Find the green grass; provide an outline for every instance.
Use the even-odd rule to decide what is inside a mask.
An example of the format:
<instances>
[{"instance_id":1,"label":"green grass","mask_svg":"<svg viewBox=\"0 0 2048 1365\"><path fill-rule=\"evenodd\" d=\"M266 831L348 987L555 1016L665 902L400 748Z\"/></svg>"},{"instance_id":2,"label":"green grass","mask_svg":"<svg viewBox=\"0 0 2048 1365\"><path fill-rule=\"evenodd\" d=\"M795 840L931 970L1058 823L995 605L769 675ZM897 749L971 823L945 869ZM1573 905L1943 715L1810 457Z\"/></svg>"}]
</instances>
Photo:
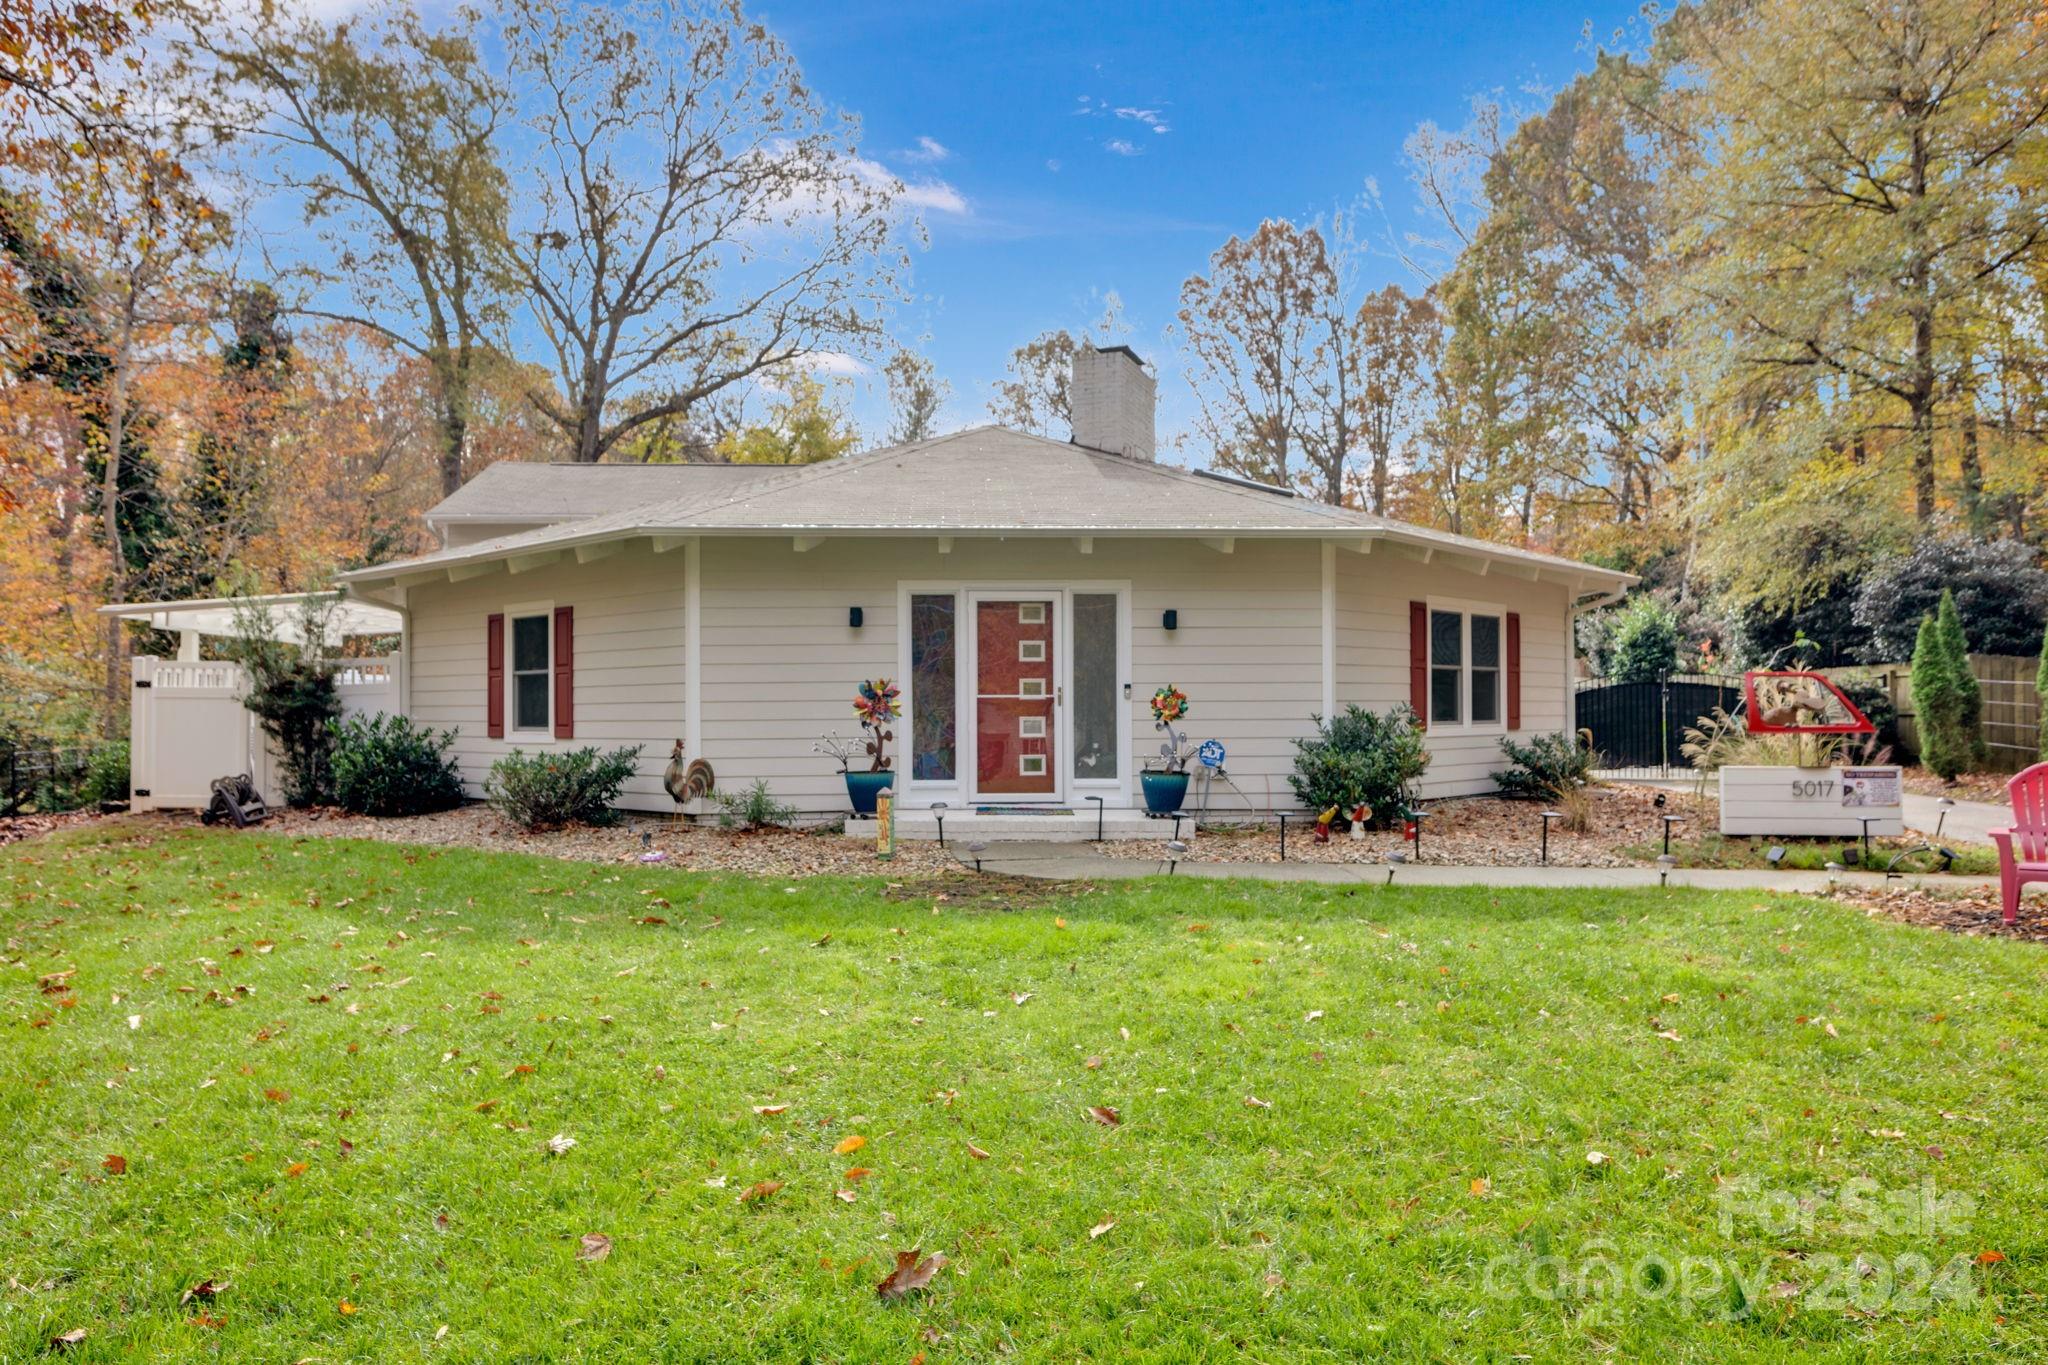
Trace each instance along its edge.
<instances>
[{"instance_id":1,"label":"green grass","mask_svg":"<svg viewBox=\"0 0 2048 1365\"><path fill-rule=\"evenodd\" d=\"M1822 871L1830 861L1843 862L1844 850L1861 850L1861 840L1853 836L1829 839L1803 838L1757 838L1710 833L1694 838L1673 838L1670 847L1680 866L1706 868L1767 869L1769 849L1775 846L1786 848L1781 868ZM1950 871L1957 875L1997 876L1998 868L1997 850L1988 846L1967 844L1948 837L1941 844L1957 855ZM1929 841L1916 834L1908 838L1874 838L1868 862L1847 864L1862 870L1882 871L1899 851L1917 848ZM1654 860L1663 850L1659 842L1647 842L1621 849L1622 855L1642 861ZM1911 859L1901 869L1910 874L1933 872L1939 861L1923 856Z\"/></svg>"},{"instance_id":2,"label":"green grass","mask_svg":"<svg viewBox=\"0 0 2048 1365\"><path fill-rule=\"evenodd\" d=\"M2048 1352L2048 1179L2040 1159L2046 958L2036 945L1937 935L1813 900L1652 892L1469 892L1171 881L1056 892L956 881L948 898L879 882L742 880L350 842L199 833L147 839L88 835L1 850L0 1079L0 1361L36 1358L55 1333L88 1329L66 1360L660 1360L1307 1359L1730 1359L2037 1358ZM1827 1197L1853 1178L1974 1198L1965 1226L1857 1230ZM1896 1257L1963 1258L1972 1295L1920 1303L1878 1293ZM1652 1294L1535 1296L1521 1286L1609 1256L1640 1271ZM1809 1208L1810 1230L1719 1218L1721 1181L1742 1178ZM887 1305L872 1291L894 1251L917 1246L951 1258L926 1295ZM1692 1256L1741 1269L1751 1290L1713 1286ZM208 1277L232 1283L210 1306L178 1299ZM1828 1259L1861 1255L1878 1274L1831 1277ZM608 1260L578 1262L580 1236L613 1238ZM1120 1109L1121 1127L1091 1123L1088 1105ZM1653 1255L1680 1275L1660 1296ZM1844 1284L1872 1313L1842 1311Z\"/></svg>"}]
</instances>

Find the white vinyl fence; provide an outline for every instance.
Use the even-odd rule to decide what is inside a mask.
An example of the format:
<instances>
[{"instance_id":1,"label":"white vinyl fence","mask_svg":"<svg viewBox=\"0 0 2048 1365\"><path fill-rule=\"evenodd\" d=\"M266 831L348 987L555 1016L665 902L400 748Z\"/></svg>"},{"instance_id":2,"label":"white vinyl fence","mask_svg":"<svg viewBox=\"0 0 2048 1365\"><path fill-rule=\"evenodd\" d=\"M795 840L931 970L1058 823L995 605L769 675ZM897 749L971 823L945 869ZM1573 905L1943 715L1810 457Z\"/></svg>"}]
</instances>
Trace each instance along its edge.
<instances>
[{"instance_id":1,"label":"white vinyl fence","mask_svg":"<svg viewBox=\"0 0 2048 1365\"><path fill-rule=\"evenodd\" d=\"M283 795L276 788L278 767L256 720L243 706L244 671L234 663L178 661L139 655L132 660L131 719L131 807L135 810L201 808L209 801L213 779L246 773L266 800L277 804ZM399 658L395 656L347 660L338 678L344 716L400 711Z\"/></svg>"}]
</instances>

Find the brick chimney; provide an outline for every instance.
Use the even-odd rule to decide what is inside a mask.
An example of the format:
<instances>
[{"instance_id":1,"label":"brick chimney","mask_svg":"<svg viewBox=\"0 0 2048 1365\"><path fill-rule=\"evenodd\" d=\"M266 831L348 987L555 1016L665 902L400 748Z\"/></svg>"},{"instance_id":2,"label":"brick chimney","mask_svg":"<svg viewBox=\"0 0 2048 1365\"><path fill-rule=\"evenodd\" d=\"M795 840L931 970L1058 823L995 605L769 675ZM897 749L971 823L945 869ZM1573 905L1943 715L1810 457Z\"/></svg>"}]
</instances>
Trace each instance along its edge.
<instances>
[{"instance_id":1,"label":"brick chimney","mask_svg":"<svg viewBox=\"0 0 2048 1365\"><path fill-rule=\"evenodd\" d=\"M1070 395L1074 444L1147 461L1155 460L1155 378L1146 372L1139 357L1127 346L1099 347L1083 343L1074 353Z\"/></svg>"}]
</instances>

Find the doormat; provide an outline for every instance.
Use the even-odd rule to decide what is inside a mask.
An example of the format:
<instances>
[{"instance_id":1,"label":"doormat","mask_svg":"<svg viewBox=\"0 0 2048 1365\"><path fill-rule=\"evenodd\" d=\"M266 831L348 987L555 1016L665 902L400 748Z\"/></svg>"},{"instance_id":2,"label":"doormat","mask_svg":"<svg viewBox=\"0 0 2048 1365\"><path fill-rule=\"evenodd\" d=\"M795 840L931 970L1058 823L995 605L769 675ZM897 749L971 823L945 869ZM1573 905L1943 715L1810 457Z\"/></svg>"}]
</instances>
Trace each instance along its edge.
<instances>
[{"instance_id":1,"label":"doormat","mask_svg":"<svg viewBox=\"0 0 2048 1365\"><path fill-rule=\"evenodd\" d=\"M1020 806L980 805L975 808L975 813L981 815L1071 816L1076 813L1070 808L1059 808L1043 806Z\"/></svg>"}]
</instances>

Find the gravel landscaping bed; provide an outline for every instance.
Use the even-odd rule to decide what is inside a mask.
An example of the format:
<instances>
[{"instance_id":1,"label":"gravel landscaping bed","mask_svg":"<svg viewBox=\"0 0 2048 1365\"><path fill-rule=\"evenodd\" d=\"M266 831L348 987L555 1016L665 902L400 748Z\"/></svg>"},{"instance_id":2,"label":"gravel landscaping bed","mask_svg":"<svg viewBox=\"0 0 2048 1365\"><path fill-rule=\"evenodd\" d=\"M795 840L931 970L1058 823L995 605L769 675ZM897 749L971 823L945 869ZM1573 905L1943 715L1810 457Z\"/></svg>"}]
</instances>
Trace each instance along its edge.
<instances>
[{"instance_id":1,"label":"gravel landscaping bed","mask_svg":"<svg viewBox=\"0 0 2048 1365\"><path fill-rule=\"evenodd\" d=\"M432 815L386 819L354 816L330 809L278 812L258 828L286 835L375 839L388 842L529 853L568 860L639 865L650 852L664 855L652 861L678 870L735 872L764 876L927 874L957 866L936 844L901 841L891 863L878 862L870 841L848 839L835 830L742 832L687 825L665 817L626 815L618 824L605 827L579 826L532 834L509 823L488 806L472 805ZM196 815L156 815L138 818L196 825Z\"/></svg>"},{"instance_id":2,"label":"gravel landscaping bed","mask_svg":"<svg viewBox=\"0 0 2048 1365\"><path fill-rule=\"evenodd\" d=\"M1397 830L1367 831L1360 841L1336 832L1327 844L1316 844L1308 822L1289 820L1286 860L1354 864L1385 863L1389 854L1400 850L1411 861L1440 865L1536 865L1541 859L1541 803L1474 796L1431 803L1423 823L1420 858ZM1662 840L1662 814L1684 815L1673 837L1712 827L1718 818L1711 801L1702 802L1691 793L1611 782L1590 789L1591 823L1586 833L1572 834L1554 821L1550 832L1549 861L1551 865L1578 867L1627 867L1641 863L1618 850ZM1279 862L1278 827L1233 828L1219 824L1205 827L1180 858L1190 862ZM1107 856L1157 861L1167 856L1164 839L1107 843L1098 849Z\"/></svg>"}]
</instances>

